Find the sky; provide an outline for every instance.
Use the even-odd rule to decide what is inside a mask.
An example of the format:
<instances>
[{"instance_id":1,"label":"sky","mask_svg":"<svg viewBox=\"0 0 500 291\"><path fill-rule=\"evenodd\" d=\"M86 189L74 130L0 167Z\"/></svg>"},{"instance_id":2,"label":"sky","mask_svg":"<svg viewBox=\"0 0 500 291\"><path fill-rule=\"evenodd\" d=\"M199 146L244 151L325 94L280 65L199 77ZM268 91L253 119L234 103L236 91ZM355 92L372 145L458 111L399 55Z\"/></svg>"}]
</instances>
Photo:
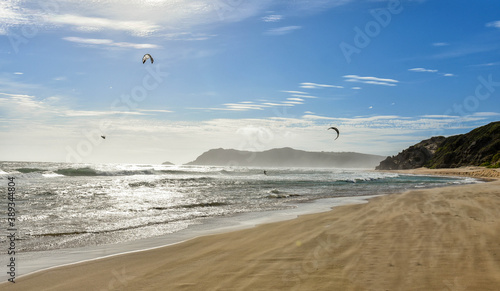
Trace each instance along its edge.
<instances>
[{"instance_id":1,"label":"sky","mask_svg":"<svg viewBox=\"0 0 500 291\"><path fill-rule=\"evenodd\" d=\"M107 0L1 0L0 8L0 160L99 163L187 163L211 148L231 148L256 152L285 146L307 151L356 152L388 156L393 155L422 140L438 135L448 136L465 133L475 128L500 119L500 1L494 0L288 0L143 0L139 1ZM153 55L154 62L141 63L145 53ZM340 129L340 138L336 139L331 125Z\"/></svg>"}]
</instances>

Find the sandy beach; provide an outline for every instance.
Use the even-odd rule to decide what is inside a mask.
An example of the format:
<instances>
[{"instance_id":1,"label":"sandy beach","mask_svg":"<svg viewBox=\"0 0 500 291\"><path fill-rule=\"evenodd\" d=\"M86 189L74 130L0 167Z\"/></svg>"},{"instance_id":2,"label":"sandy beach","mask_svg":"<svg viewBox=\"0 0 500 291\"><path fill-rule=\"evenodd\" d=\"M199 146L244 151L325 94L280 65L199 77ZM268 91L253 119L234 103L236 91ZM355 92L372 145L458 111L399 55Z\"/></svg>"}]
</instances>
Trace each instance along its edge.
<instances>
[{"instance_id":1,"label":"sandy beach","mask_svg":"<svg viewBox=\"0 0 500 291\"><path fill-rule=\"evenodd\" d=\"M371 199L369 203L336 207L330 212L304 215L292 220L262 225L252 228L233 232L201 237L177 244L152 250L137 252L46 270L16 279L16 284L7 282L0 285L1 290L499 290L500 280L500 171L481 168L461 168L440 170L419 169L403 172L417 174L460 175L490 178L493 182L410 191L400 194L392 194Z\"/></svg>"}]
</instances>

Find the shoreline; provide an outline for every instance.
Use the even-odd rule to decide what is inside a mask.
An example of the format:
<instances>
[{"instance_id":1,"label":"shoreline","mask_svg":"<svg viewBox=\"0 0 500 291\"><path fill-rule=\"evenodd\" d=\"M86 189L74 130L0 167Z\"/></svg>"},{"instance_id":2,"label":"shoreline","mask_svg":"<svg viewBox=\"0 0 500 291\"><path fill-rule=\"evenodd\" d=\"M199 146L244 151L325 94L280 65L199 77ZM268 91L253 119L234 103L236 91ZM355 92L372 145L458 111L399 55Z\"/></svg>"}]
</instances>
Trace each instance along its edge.
<instances>
[{"instance_id":1,"label":"shoreline","mask_svg":"<svg viewBox=\"0 0 500 291\"><path fill-rule=\"evenodd\" d=\"M436 175L447 176L468 177L481 179L487 181L494 181L500 179L500 169L492 169L483 167L473 166L468 166L470 167L451 168L436 169L422 168L402 170L379 170L383 172L398 173L406 174L425 175Z\"/></svg>"},{"instance_id":2,"label":"shoreline","mask_svg":"<svg viewBox=\"0 0 500 291\"><path fill-rule=\"evenodd\" d=\"M85 270L92 270L93 287L126 290L155 290L154 286L172 285L171 290L192 290L198 286L214 286L205 290L216 290L223 287L248 286L265 288L289 290L298 286L316 288L328 286L336 290L348 290L360 284L350 276L344 275L353 269L364 269L360 266L353 267L348 257L364 250L349 250L346 240L355 244L361 236L349 231L363 226L357 220L367 223L367 213L373 213L373 219L378 218L389 224L385 227L392 227L390 223L381 218L389 213L378 213L373 207L390 205L403 198L412 200L411 193L448 193L450 188L458 187L466 192L491 191L492 186L498 187L500 181L496 182L407 191L401 194L391 194L371 199L369 203L336 207L326 212L310 214L302 214L297 218L280 222L260 224L254 227L218 234L210 234L162 247L146 250L141 250L48 269L25 275L16 279L17 284L7 283L0 284L8 290L28 289L38 287L48 288L55 284L62 289L82 290L92 288L82 283L89 281L77 275L86 274ZM345 262L336 267L333 277L324 274L323 269L332 269L321 258L334 254L346 257ZM407 174L431 174L444 175L445 170L439 171L420 169L412 172L402 171ZM212 280L205 275L203 281L197 281L196 271L206 274L206 268L211 269L211 273L218 280ZM449 175L462 176L460 173L481 171L477 169L448 169ZM341 236L334 232L327 234L325 230L337 224L343 227L338 231L345 234ZM162 278L158 270L163 266L164 274L175 275L175 278ZM270 277L261 273L261 268L270 270L276 277ZM138 272L149 278L147 282L141 281L134 273ZM248 270L243 261L251 261L255 268ZM324 284L316 285L310 280L314 277ZM376 240L368 240L365 244L381 244ZM454 277L441 282L455 284ZM346 224L345 217L349 217L354 221ZM259 282L257 278L266 277L265 282ZM359 234L367 234L370 230L366 229ZM198 266L199 261L210 263ZM190 277L196 282L186 283ZM340 284L336 286L331 286L332 281ZM421 261L416 266L426 266ZM358 254L357 260L365 260ZM374 251L384 248L380 245ZM243 274L250 277L243 280ZM150 277L151 272L157 275ZM281 237L275 238L279 232ZM288 269L287 265L295 266Z\"/></svg>"},{"instance_id":3,"label":"shoreline","mask_svg":"<svg viewBox=\"0 0 500 291\"><path fill-rule=\"evenodd\" d=\"M30 261L29 266L22 266L19 270L23 273L17 276L15 280L41 272L56 268L69 266L115 256L124 255L131 253L153 250L159 248L171 246L204 236L220 234L256 227L262 224L272 223L291 220L303 215L327 212L336 207L344 205L351 205L363 203L367 203L369 199L380 195L326 198L309 201L305 203L290 203L291 208L253 212L240 213L229 217L213 217L191 225L187 228L176 232L154 237L117 243L43 251L23 252L16 255L16 261ZM8 281L5 276L1 283Z\"/></svg>"}]
</instances>

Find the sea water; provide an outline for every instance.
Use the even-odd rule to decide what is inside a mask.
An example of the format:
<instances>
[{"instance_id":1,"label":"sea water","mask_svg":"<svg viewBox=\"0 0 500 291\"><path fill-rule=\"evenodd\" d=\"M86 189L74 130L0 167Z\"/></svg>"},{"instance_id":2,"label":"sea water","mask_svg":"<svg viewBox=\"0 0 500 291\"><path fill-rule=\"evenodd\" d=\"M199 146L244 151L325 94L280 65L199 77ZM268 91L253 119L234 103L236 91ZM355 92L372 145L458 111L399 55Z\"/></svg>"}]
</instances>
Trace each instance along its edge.
<instances>
[{"instance_id":1,"label":"sea water","mask_svg":"<svg viewBox=\"0 0 500 291\"><path fill-rule=\"evenodd\" d=\"M168 237L191 228L202 229L213 225L214 219L243 220L264 215L269 216L280 211L296 209L301 205L323 205L327 207L339 198L361 197L401 192L412 189L476 182L468 178L405 175L362 169L284 168L258 168L236 167L117 164L86 164L19 162L0 162L0 187L4 202L0 202L3 216L0 241L6 250L9 242L7 227L8 209L7 190L9 177L14 177L16 186L15 198L16 208L16 251L25 255L55 251L61 253L81 248L98 248L104 246L155 240L159 238L168 243Z\"/></svg>"}]
</instances>

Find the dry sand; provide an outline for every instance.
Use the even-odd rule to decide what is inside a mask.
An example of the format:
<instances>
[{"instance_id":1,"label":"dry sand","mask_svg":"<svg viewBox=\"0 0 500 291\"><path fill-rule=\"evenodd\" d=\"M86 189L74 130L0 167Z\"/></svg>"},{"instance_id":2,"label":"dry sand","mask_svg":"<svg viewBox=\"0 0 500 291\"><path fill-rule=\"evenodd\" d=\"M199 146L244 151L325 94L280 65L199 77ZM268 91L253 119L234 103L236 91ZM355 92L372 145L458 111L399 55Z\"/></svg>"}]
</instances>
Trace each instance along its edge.
<instances>
[{"instance_id":1,"label":"dry sand","mask_svg":"<svg viewBox=\"0 0 500 291\"><path fill-rule=\"evenodd\" d=\"M179 244L152 250L121 255L40 272L17 279L15 284L5 283L0 285L1 290L427 290L500 290L500 180L486 183L413 191L374 198L369 203L337 207L329 212L302 216L292 220L264 225L240 231L197 238ZM480 169L437 170L438 174L461 174L486 170ZM500 172L488 169L486 174L500 176ZM437 173L421 169L413 173Z\"/></svg>"}]
</instances>

